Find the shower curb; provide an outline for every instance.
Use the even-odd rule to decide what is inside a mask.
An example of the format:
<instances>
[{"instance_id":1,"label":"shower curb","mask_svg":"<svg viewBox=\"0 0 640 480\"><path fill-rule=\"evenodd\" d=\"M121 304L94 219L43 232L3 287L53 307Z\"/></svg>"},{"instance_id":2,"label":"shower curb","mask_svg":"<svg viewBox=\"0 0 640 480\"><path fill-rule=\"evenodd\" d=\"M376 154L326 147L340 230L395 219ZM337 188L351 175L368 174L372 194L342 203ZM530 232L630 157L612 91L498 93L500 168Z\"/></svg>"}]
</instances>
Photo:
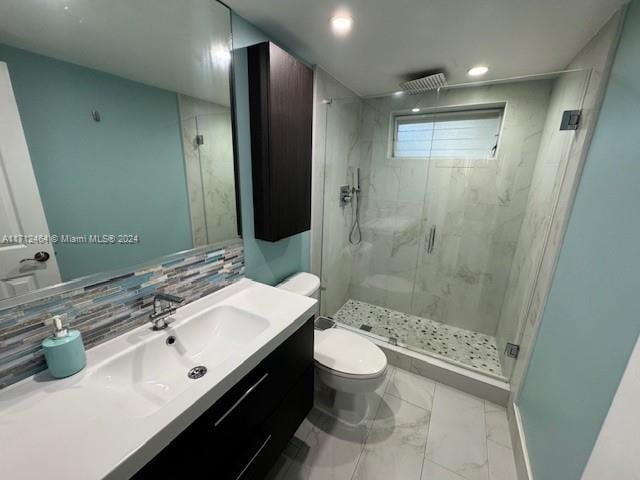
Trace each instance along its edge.
<instances>
[{"instance_id":1,"label":"shower curb","mask_svg":"<svg viewBox=\"0 0 640 480\"><path fill-rule=\"evenodd\" d=\"M389 363L400 368L468 393L502 406L507 407L510 391L509 383L449 363L445 361L415 352L403 347L393 345L369 335L365 337L381 348L387 357ZM337 328L343 328L361 334L358 329L345 327L340 324Z\"/></svg>"}]
</instances>

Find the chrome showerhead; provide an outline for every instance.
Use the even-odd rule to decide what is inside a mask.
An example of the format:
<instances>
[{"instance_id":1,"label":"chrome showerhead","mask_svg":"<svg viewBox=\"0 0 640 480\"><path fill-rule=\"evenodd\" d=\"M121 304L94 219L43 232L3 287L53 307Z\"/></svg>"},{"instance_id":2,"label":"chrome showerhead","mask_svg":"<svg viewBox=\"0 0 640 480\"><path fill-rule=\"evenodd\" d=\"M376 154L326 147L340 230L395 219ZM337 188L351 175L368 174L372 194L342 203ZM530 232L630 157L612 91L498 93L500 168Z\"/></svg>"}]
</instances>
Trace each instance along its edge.
<instances>
[{"instance_id":1,"label":"chrome showerhead","mask_svg":"<svg viewBox=\"0 0 640 480\"><path fill-rule=\"evenodd\" d=\"M410 94L416 94L431 90L435 90L447 86L447 82L445 74L441 72L439 72L416 79L400 83L400 88Z\"/></svg>"}]
</instances>

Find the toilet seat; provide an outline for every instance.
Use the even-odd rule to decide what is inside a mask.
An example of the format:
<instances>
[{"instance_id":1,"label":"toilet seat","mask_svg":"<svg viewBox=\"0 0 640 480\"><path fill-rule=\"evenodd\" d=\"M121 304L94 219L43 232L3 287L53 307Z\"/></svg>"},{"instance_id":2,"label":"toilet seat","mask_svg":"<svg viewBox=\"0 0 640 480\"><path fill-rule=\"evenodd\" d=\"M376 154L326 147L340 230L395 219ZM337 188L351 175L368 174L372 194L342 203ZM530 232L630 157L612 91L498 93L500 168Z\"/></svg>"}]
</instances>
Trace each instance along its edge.
<instances>
[{"instance_id":1,"label":"toilet seat","mask_svg":"<svg viewBox=\"0 0 640 480\"><path fill-rule=\"evenodd\" d=\"M360 380L376 378L384 374L387 367L387 359L382 350L370 341L353 332L337 328L331 328L323 331L315 331L315 339L314 358L318 367L340 377Z\"/></svg>"}]
</instances>

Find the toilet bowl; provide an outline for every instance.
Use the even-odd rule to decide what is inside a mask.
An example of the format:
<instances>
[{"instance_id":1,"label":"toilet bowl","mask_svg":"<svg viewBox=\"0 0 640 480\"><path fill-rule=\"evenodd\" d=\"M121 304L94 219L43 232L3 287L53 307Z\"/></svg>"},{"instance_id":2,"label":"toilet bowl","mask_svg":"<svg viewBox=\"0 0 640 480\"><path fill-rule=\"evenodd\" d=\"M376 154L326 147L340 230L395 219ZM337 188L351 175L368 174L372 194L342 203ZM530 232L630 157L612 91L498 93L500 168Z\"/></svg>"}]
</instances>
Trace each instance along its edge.
<instances>
[{"instance_id":1,"label":"toilet bowl","mask_svg":"<svg viewBox=\"0 0 640 480\"><path fill-rule=\"evenodd\" d=\"M383 383L387 368L387 359L383 351L372 342L360 335L340 328L331 328L324 330L314 330L314 357L317 377L329 391L329 395L317 396L323 399L318 406L339 419L350 424L358 424L367 416L368 408L367 393L374 391ZM299 273L282 282L278 287L299 294L317 298L320 282L317 276L307 273Z\"/></svg>"}]
</instances>

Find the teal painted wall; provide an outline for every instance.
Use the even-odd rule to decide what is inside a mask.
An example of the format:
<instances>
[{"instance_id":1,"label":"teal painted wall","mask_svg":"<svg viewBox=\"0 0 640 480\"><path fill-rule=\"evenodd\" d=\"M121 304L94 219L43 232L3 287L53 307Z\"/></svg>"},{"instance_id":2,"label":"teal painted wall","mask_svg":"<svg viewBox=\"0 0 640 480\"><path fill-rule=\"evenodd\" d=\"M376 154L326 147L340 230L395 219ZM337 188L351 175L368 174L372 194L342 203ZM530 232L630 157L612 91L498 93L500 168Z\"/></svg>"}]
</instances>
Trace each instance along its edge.
<instances>
[{"instance_id":1,"label":"teal painted wall","mask_svg":"<svg viewBox=\"0 0 640 480\"><path fill-rule=\"evenodd\" d=\"M535 480L577 480L581 476L640 330L639 298L640 286L640 140L639 130L640 96L640 2L636 0L630 6L601 112L575 202L539 333L519 402Z\"/></svg>"},{"instance_id":2,"label":"teal painted wall","mask_svg":"<svg viewBox=\"0 0 640 480\"><path fill-rule=\"evenodd\" d=\"M292 273L309 270L310 233L307 232L273 243L255 239L254 228L251 166L251 154L248 85L247 46L269 40L270 38L240 17L232 14L232 23L234 50L235 101L240 184L241 196L242 236L244 241L245 253L246 276L257 281L273 285Z\"/></svg>"},{"instance_id":3,"label":"teal painted wall","mask_svg":"<svg viewBox=\"0 0 640 480\"><path fill-rule=\"evenodd\" d=\"M9 47L0 45L0 61L7 62L51 234L119 233L140 235L141 243L135 246L59 245L55 249L63 281L96 272L134 265L163 255L192 247L191 232L176 94L90 69ZM94 108L100 112L103 121L95 123L89 114Z\"/></svg>"}]
</instances>

